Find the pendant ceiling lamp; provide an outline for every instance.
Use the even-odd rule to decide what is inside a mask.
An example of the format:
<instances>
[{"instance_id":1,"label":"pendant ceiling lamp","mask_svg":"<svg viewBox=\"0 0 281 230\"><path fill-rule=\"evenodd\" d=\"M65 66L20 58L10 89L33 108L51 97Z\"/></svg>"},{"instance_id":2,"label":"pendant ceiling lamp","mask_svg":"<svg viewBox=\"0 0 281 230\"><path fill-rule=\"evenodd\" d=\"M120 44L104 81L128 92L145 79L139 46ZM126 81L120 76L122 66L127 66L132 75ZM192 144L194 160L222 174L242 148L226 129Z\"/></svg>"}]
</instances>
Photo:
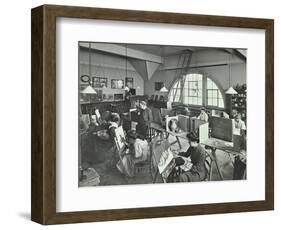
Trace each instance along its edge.
<instances>
[{"instance_id":1,"label":"pendant ceiling lamp","mask_svg":"<svg viewBox=\"0 0 281 230\"><path fill-rule=\"evenodd\" d=\"M228 90L224 93L227 94L233 94L231 95L236 94L237 94L237 91L232 87L228 88Z\"/></svg>"},{"instance_id":2,"label":"pendant ceiling lamp","mask_svg":"<svg viewBox=\"0 0 281 230\"><path fill-rule=\"evenodd\" d=\"M97 93L93 88L91 85L87 86L82 92L84 94L97 94Z\"/></svg>"},{"instance_id":3,"label":"pendant ceiling lamp","mask_svg":"<svg viewBox=\"0 0 281 230\"><path fill-rule=\"evenodd\" d=\"M166 92L164 93L168 92L168 90L163 83L163 86L160 90L160 92Z\"/></svg>"}]
</instances>

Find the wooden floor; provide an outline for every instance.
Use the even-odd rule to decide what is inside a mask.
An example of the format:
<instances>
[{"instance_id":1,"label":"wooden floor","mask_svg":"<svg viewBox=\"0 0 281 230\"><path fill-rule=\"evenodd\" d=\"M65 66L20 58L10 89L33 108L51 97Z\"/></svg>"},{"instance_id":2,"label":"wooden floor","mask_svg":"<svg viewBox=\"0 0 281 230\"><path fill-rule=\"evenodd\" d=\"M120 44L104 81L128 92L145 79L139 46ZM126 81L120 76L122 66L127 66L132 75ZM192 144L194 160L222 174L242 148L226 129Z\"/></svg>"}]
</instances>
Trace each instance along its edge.
<instances>
[{"instance_id":1,"label":"wooden floor","mask_svg":"<svg viewBox=\"0 0 281 230\"><path fill-rule=\"evenodd\" d=\"M148 184L152 183L152 179L151 175L147 172L142 172L133 178L127 178L117 170L117 168L111 165L109 160L98 163L88 163L87 167L93 167L97 171L100 176L100 186L107 185L117 185L140 184ZM225 180L231 180L233 175L233 167L230 156L226 153L222 151L217 150L218 163L222 173ZM217 171L214 166L213 172L211 177L211 181L215 181L219 180L219 176ZM180 139L181 141L182 147L181 151L185 151L189 146L188 142L184 139ZM169 140L170 144L175 141L174 137L170 135ZM178 143L170 147L173 149L179 149ZM161 182L160 180L155 182Z\"/></svg>"}]
</instances>

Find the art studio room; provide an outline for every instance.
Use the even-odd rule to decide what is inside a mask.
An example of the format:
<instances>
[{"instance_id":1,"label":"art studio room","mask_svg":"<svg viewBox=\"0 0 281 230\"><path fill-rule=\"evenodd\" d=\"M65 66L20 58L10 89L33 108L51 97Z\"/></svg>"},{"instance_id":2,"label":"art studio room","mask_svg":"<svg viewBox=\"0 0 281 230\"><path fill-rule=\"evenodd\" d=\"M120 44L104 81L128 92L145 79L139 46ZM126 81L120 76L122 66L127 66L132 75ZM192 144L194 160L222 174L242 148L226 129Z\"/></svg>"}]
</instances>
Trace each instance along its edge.
<instances>
[{"instance_id":1,"label":"art studio room","mask_svg":"<svg viewBox=\"0 0 281 230\"><path fill-rule=\"evenodd\" d=\"M247 157L246 153L247 125L247 75L246 67L247 61L247 50L239 48L225 48L139 44L121 44L90 42L79 42L79 103L79 166L79 187L92 186L168 183L220 181L225 180L247 180Z\"/></svg>"}]
</instances>

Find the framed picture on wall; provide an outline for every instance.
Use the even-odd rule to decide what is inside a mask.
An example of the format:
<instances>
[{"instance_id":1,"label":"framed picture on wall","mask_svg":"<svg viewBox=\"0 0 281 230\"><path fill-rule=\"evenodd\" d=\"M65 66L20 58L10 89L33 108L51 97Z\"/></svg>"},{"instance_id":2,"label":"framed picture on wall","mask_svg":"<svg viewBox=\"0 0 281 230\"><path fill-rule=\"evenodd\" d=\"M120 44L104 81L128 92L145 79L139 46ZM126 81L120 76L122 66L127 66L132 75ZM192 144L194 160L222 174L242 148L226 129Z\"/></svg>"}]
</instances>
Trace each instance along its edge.
<instances>
[{"instance_id":1,"label":"framed picture on wall","mask_svg":"<svg viewBox=\"0 0 281 230\"><path fill-rule=\"evenodd\" d=\"M162 88L164 83L162 82L155 82L154 87L155 91L160 91L161 87Z\"/></svg>"},{"instance_id":2,"label":"framed picture on wall","mask_svg":"<svg viewBox=\"0 0 281 230\"><path fill-rule=\"evenodd\" d=\"M114 101L114 95L112 94L103 94L103 101Z\"/></svg>"},{"instance_id":3,"label":"framed picture on wall","mask_svg":"<svg viewBox=\"0 0 281 230\"><path fill-rule=\"evenodd\" d=\"M115 101L119 101L123 100L124 96L123 94L114 94L114 99Z\"/></svg>"},{"instance_id":4,"label":"framed picture on wall","mask_svg":"<svg viewBox=\"0 0 281 230\"><path fill-rule=\"evenodd\" d=\"M272 116L274 112L274 52L273 19L263 19L186 14L105 9L82 7L45 5L32 9L32 190L31 219L42 224L55 224L147 218L267 210L274 209L274 120ZM166 131L165 126L158 126L141 121L137 125L130 120L130 113L140 117L138 110L130 108L128 101L123 101L126 83L135 83L128 79L111 79L111 88L101 89L108 84L106 78L93 77L93 83L80 90L81 76L83 68L89 69L89 76L97 72L97 68L111 72L113 76L121 76L128 60L132 63L144 86L143 102L148 95L157 95L167 97L173 106L177 118L169 124L170 130ZM135 147L120 149L113 143L114 136L101 127L108 122L111 128L122 126L126 138L141 143L145 138L144 148ZM90 130L81 129L86 123L82 118L90 115L92 125ZM167 131L175 141L171 143L163 137ZM159 117L159 108L151 107L152 113ZM136 155L142 161L129 165ZM193 153L200 154L199 163L193 159ZM128 27L128 22L135 26L133 34ZM84 97L98 101L78 100ZM182 148L187 152L177 155ZM151 42L145 34L154 38ZM112 42L108 43L108 37L112 38ZM188 111L188 116L180 114ZM209 114L219 114L215 118ZM234 133L233 127L240 130ZM162 134L153 136L153 132ZM116 160L112 161L112 156L116 156Z\"/></svg>"},{"instance_id":5,"label":"framed picture on wall","mask_svg":"<svg viewBox=\"0 0 281 230\"><path fill-rule=\"evenodd\" d=\"M93 88L107 88L107 78L99 77L92 77L92 84Z\"/></svg>"},{"instance_id":6,"label":"framed picture on wall","mask_svg":"<svg viewBox=\"0 0 281 230\"><path fill-rule=\"evenodd\" d=\"M81 83L80 81L80 85L89 85L90 81L90 77L87 75L83 75L80 77Z\"/></svg>"},{"instance_id":7,"label":"framed picture on wall","mask_svg":"<svg viewBox=\"0 0 281 230\"><path fill-rule=\"evenodd\" d=\"M114 89L123 89L124 87L124 80L118 79L112 79L111 82L111 88Z\"/></svg>"},{"instance_id":8,"label":"framed picture on wall","mask_svg":"<svg viewBox=\"0 0 281 230\"><path fill-rule=\"evenodd\" d=\"M126 77L125 80L125 86L129 87L130 88L134 88L134 78L128 77Z\"/></svg>"}]
</instances>

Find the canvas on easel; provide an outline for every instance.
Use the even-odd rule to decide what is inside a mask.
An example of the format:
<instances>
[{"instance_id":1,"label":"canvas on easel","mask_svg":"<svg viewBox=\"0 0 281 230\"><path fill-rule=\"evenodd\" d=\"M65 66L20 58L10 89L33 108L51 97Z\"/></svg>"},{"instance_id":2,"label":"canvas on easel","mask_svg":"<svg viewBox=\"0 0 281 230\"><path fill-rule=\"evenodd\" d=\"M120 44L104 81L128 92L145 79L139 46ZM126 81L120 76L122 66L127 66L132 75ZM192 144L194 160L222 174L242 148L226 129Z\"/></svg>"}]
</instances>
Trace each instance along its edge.
<instances>
[{"instance_id":1,"label":"canvas on easel","mask_svg":"<svg viewBox=\"0 0 281 230\"><path fill-rule=\"evenodd\" d=\"M166 120L166 131L171 131L169 125L172 120L174 120L178 121L178 116L174 116L170 117L167 117Z\"/></svg>"},{"instance_id":2,"label":"canvas on easel","mask_svg":"<svg viewBox=\"0 0 281 230\"><path fill-rule=\"evenodd\" d=\"M207 122L208 123L201 124L199 127L199 143L204 143L209 137L209 123Z\"/></svg>"},{"instance_id":3,"label":"canvas on easel","mask_svg":"<svg viewBox=\"0 0 281 230\"><path fill-rule=\"evenodd\" d=\"M115 139L116 145L118 149L119 150L123 149L125 146L125 134L122 126L119 126L119 127L115 129Z\"/></svg>"},{"instance_id":4,"label":"canvas on easel","mask_svg":"<svg viewBox=\"0 0 281 230\"><path fill-rule=\"evenodd\" d=\"M231 142L233 141L233 121L230 119L218 117L212 117L212 127L211 136L215 138L221 139L226 141Z\"/></svg>"},{"instance_id":5,"label":"canvas on easel","mask_svg":"<svg viewBox=\"0 0 281 230\"><path fill-rule=\"evenodd\" d=\"M190 128L190 118L188 116L182 115L178 115L178 120L179 128L185 132L189 132Z\"/></svg>"}]
</instances>

